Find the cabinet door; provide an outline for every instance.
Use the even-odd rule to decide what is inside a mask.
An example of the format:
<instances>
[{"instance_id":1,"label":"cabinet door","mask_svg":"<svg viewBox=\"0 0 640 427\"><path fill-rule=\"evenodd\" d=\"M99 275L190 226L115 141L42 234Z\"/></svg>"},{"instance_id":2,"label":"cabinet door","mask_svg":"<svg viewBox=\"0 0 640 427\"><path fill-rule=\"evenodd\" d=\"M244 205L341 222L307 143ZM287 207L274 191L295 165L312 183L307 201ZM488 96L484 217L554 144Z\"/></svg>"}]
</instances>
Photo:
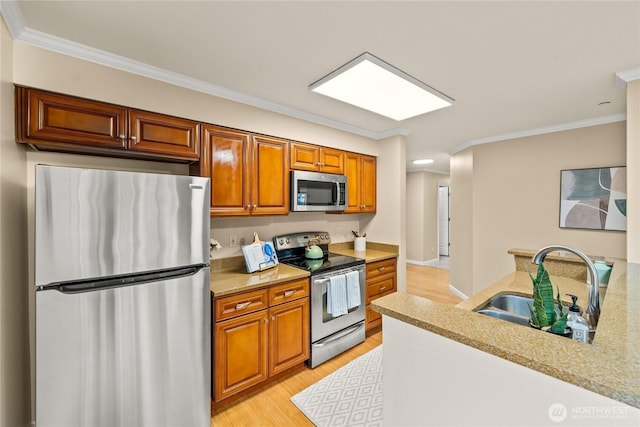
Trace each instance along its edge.
<instances>
[{"instance_id":1,"label":"cabinet door","mask_svg":"<svg viewBox=\"0 0 640 427\"><path fill-rule=\"evenodd\" d=\"M213 126L205 125L203 129L203 153L200 164L200 175L211 178L211 216L234 216L250 214L250 191L248 175L246 171L249 160L250 145L250 134L243 132Z\"/></svg>"},{"instance_id":2,"label":"cabinet door","mask_svg":"<svg viewBox=\"0 0 640 427\"><path fill-rule=\"evenodd\" d=\"M313 171L318 171L320 162L319 153L319 147L314 145L296 142L290 142L290 165L291 169Z\"/></svg>"},{"instance_id":3,"label":"cabinet door","mask_svg":"<svg viewBox=\"0 0 640 427\"><path fill-rule=\"evenodd\" d=\"M98 102L21 87L16 87L17 113L17 142L32 143L36 145L42 144L52 147L59 146L62 152L66 146L73 152L73 145L115 149L126 149L126 109L122 107Z\"/></svg>"},{"instance_id":4,"label":"cabinet door","mask_svg":"<svg viewBox=\"0 0 640 427\"><path fill-rule=\"evenodd\" d=\"M309 358L310 345L309 326L309 298L305 298L284 304L269 309L269 375L274 375L305 361Z\"/></svg>"},{"instance_id":5,"label":"cabinet door","mask_svg":"<svg viewBox=\"0 0 640 427\"><path fill-rule=\"evenodd\" d=\"M344 213L359 213L361 209L361 155L347 152L345 158L345 173L347 177L347 205Z\"/></svg>"},{"instance_id":6,"label":"cabinet door","mask_svg":"<svg viewBox=\"0 0 640 427\"><path fill-rule=\"evenodd\" d=\"M288 141L276 138L254 135L252 146L252 166L250 174L251 178L251 215L265 215L288 214L290 197L289 190L290 186L289 181L288 151L289 145Z\"/></svg>"},{"instance_id":7,"label":"cabinet door","mask_svg":"<svg viewBox=\"0 0 640 427\"><path fill-rule=\"evenodd\" d=\"M130 150L170 157L175 159L198 160L200 155L199 123L194 121L149 112L134 110L129 110L129 142L128 146Z\"/></svg>"},{"instance_id":8,"label":"cabinet door","mask_svg":"<svg viewBox=\"0 0 640 427\"><path fill-rule=\"evenodd\" d=\"M377 190L376 183L377 179L376 158L369 156L361 156L362 165L361 174L361 212L371 213L375 213L377 208L376 195Z\"/></svg>"},{"instance_id":9,"label":"cabinet door","mask_svg":"<svg viewBox=\"0 0 640 427\"><path fill-rule=\"evenodd\" d=\"M328 148L321 147L320 150L320 171L323 172L337 174L344 174L344 159L345 155L344 151Z\"/></svg>"},{"instance_id":10,"label":"cabinet door","mask_svg":"<svg viewBox=\"0 0 640 427\"><path fill-rule=\"evenodd\" d=\"M256 313L238 317L234 319L215 324L215 355L214 368L215 386L214 395L216 402L266 380L268 376L267 369L267 309Z\"/></svg>"}]
</instances>

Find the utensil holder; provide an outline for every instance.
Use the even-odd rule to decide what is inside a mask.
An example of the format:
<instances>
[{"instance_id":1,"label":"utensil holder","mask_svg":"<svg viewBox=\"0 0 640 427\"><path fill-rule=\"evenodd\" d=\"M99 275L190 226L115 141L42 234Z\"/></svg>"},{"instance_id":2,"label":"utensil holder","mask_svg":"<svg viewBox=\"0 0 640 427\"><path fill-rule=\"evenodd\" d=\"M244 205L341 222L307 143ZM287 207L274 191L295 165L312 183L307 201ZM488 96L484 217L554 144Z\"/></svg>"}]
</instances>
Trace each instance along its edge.
<instances>
[{"instance_id":1,"label":"utensil holder","mask_svg":"<svg viewBox=\"0 0 640 427\"><path fill-rule=\"evenodd\" d=\"M354 240L354 251L358 252L362 252L366 251L366 239L363 237L356 237Z\"/></svg>"}]
</instances>

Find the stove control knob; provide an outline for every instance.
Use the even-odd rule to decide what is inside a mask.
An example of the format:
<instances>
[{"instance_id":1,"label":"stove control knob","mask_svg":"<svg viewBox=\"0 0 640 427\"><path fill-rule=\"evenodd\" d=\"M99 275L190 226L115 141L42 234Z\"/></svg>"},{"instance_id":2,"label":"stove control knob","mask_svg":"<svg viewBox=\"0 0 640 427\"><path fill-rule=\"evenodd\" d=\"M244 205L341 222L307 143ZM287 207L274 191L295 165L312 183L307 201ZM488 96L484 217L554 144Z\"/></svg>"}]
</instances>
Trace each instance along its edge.
<instances>
[{"instance_id":1,"label":"stove control knob","mask_svg":"<svg viewBox=\"0 0 640 427\"><path fill-rule=\"evenodd\" d=\"M286 243L289 244L290 242L290 238L286 238Z\"/></svg>"},{"instance_id":2,"label":"stove control knob","mask_svg":"<svg viewBox=\"0 0 640 427\"><path fill-rule=\"evenodd\" d=\"M279 245L283 245L284 244L284 240L283 239L279 239Z\"/></svg>"}]
</instances>

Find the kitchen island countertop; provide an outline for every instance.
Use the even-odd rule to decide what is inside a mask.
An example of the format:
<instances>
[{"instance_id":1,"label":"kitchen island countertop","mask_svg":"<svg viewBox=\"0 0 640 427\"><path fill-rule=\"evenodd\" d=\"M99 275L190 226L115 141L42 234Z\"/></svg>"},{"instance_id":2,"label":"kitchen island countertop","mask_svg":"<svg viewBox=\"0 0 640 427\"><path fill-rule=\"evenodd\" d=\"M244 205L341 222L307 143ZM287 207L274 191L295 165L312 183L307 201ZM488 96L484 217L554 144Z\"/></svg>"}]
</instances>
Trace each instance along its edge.
<instances>
[{"instance_id":1,"label":"kitchen island countertop","mask_svg":"<svg viewBox=\"0 0 640 427\"><path fill-rule=\"evenodd\" d=\"M507 293L531 295L531 279L525 271L515 271L467 300L453 307L399 292L374 300L371 305L375 311L475 348L564 381L635 407L640 408L640 309L640 264L628 264L622 260L615 260L605 297L601 301L601 315L593 343L586 344L479 314L472 311L495 295ZM587 287L584 282L562 276L550 276L554 287L559 286L562 294L574 292L580 296L580 301L586 301Z\"/></svg>"}]
</instances>

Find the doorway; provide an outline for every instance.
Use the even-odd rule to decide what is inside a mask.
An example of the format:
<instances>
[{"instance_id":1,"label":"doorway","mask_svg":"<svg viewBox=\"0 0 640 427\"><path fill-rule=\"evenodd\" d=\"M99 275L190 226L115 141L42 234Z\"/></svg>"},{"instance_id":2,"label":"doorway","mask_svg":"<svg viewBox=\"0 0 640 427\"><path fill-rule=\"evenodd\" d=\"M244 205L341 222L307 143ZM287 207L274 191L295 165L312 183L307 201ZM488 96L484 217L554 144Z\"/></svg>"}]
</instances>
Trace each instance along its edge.
<instances>
[{"instance_id":1,"label":"doorway","mask_svg":"<svg viewBox=\"0 0 640 427\"><path fill-rule=\"evenodd\" d=\"M449 235L450 215L449 217L450 197L450 186L439 185L438 190L438 257L449 256L449 250L450 244Z\"/></svg>"}]
</instances>

